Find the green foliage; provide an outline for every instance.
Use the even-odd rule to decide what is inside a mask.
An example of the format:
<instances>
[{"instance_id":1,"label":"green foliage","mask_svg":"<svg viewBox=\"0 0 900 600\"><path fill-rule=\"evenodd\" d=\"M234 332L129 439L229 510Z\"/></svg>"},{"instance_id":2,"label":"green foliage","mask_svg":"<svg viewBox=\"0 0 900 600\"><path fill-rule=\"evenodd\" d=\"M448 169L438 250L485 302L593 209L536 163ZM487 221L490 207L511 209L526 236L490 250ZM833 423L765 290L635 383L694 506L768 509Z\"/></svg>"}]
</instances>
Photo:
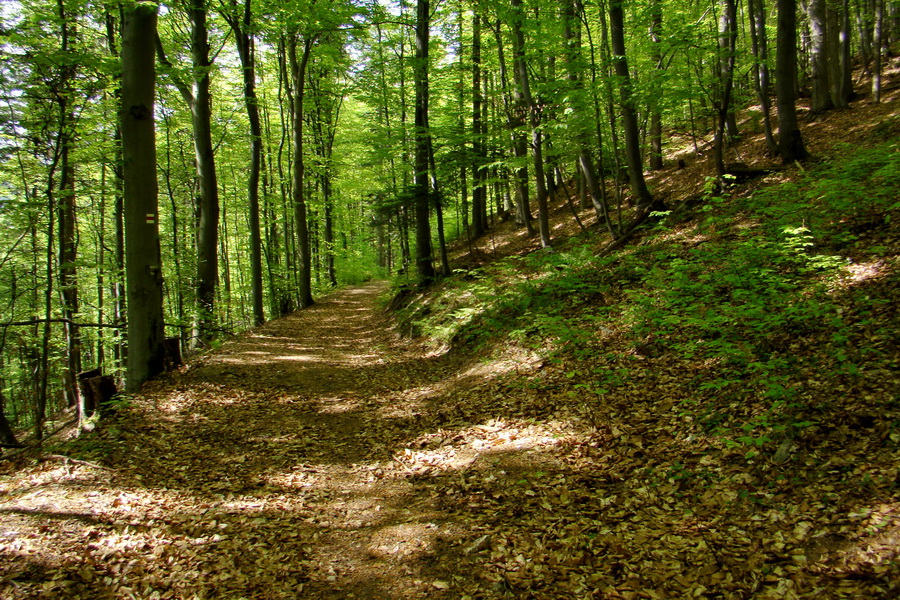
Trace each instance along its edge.
<instances>
[{"instance_id":1,"label":"green foliage","mask_svg":"<svg viewBox=\"0 0 900 600\"><path fill-rule=\"evenodd\" d=\"M770 443L793 435L816 422L815 410L804 390L806 374L819 371L848 382L858 376L866 360L877 360L883 351L860 343L856 333L882 301L857 296L854 320L847 317L846 299L835 292L849 261L834 250L846 229L861 221L885 223L896 209L896 185L888 174L900 168L899 155L890 145L848 153L844 163L820 166L793 183L771 188L740 201L709 191L698 212L694 235L701 236L701 243L683 244L670 240L677 233L660 226L642 245L620 255L597 259L590 244L530 253L457 274L438 288L430 300L411 303L401 313L417 333L436 337L445 343L484 345L505 339L543 353L551 361L565 366L565 375L589 415L597 397L626 392L643 366L631 356L605 348L599 338L613 330L623 331L631 346L654 356L667 356L704 367L685 376L685 385L693 389L683 405L705 432L725 436L730 443L748 448L748 458Z\"/></svg>"}]
</instances>

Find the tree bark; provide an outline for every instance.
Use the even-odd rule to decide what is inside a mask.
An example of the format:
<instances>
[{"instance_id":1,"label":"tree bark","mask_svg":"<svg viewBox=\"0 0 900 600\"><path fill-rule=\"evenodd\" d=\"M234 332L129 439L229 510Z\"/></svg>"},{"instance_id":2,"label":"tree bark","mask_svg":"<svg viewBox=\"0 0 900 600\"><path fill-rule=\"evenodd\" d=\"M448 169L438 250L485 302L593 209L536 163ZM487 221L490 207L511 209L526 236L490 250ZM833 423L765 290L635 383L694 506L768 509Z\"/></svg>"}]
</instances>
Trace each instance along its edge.
<instances>
[{"instance_id":1,"label":"tree bark","mask_svg":"<svg viewBox=\"0 0 900 600\"><path fill-rule=\"evenodd\" d=\"M196 166L199 190L196 239L197 247L197 270L196 291L197 311L191 343L192 347L197 348L210 340L215 319L215 296L218 279L218 236L220 204L211 127L210 62L207 20L207 0L197 0L186 7L187 16L191 24L191 50L193 77L190 87L173 73L172 80L188 106L191 114ZM166 67L171 68L161 42L157 36L157 52L160 63Z\"/></svg>"},{"instance_id":2,"label":"tree bark","mask_svg":"<svg viewBox=\"0 0 900 600\"><path fill-rule=\"evenodd\" d=\"M875 9L873 38L872 47L873 60L872 79L872 101L879 104L881 100L884 47L883 46L884 16L884 6L885 0L874 0Z\"/></svg>"},{"instance_id":3,"label":"tree bark","mask_svg":"<svg viewBox=\"0 0 900 600\"><path fill-rule=\"evenodd\" d=\"M64 319L73 320L79 311L78 283L77 278L76 192L74 166L71 159L71 152L75 136L75 115L72 105L74 93L71 85L76 73L76 66L68 62L61 65L61 74L57 100L60 152L59 214L57 219L59 244L58 253L58 273ZM81 336L78 328L66 322L64 329L66 348L66 362L63 370L64 390L68 406L75 407L80 420L82 412L76 379L76 374L81 371ZM68 57L71 50L69 41L74 35L74 20L68 15L63 0L57 0L57 7L60 20L60 48L64 56Z\"/></svg>"},{"instance_id":4,"label":"tree bark","mask_svg":"<svg viewBox=\"0 0 900 600\"><path fill-rule=\"evenodd\" d=\"M766 7L762 0L748 0L748 11L750 23L751 43L752 51L755 58L754 69L754 81L762 113L764 133L768 150L773 155L777 153L778 147L773 134L771 119L770 94L770 83L768 63L768 38L766 28Z\"/></svg>"},{"instance_id":5,"label":"tree bark","mask_svg":"<svg viewBox=\"0 0 900 600\"><path fill-rule=\"evenodd\" d=\"M312 260L305 193L305 173L303 129L304 121L303 103L305 88L306 71L315 38L308 35L303 42L303 54L298 60L297 45L299 34L293 31L288 37L288 47L293 93L292 129L293 135L292 196L296 234L296 251L299 274L299 299L301 307L311 306L314 302L311 289Z\"/></svg>"},{"instance_id":6,"label":"tree bark","mask_svg":"<svg viewBox=\"0 0 900 600\"><path fill-rule=\"evenodd\" d=\"M164 363L164 341L162 275L159 245L154 110L155 82L154 43L156 34L157 6L154 2L138 2L127 7L124 16L122 43L121 129L122 133L124 183L124 213L126 248L126 275L128 302L128 350L126 390L137 393L142 383L163 371Z\"/></svg>"},{"instance_id":7,"label":"tree bark","mask_svg":"<svg viewBox=\"0 0 900 600\"><path fill-rule=\"evenodd\" d=\"M522 98L520 87L511 88L507 72L507 66L501 33L501 23L498 19L494 28L494 33L498 50L498 61L500 69L501 86L504 91L504 99L512 152L515 157L524 161L527 157L527 141L519 129L524 123L527 109ZM528 168L523 164L514 170L513 175L515 194L516 216L516 223L526 227L526 233L530 237L536 233L533 227L529 198L528 179ZM514 79L518 85L518 72L514 68Z\"/></svg>"},{"instance_id":8,"label":"tree bark","mask_svg":"<svg viewBox=\"0 0 900 600\"><path fill-rule=\"evenodd\" d=\"M808 157L798 125L796 109L797 47L796 0L777 0L778 17L777 24L776 90L779 136L779 154L785 163L803 160Z\"/></svg>"},{"instance_id":9,"label":"tree bark","mask_svg":"<svg viewBox=\"0 0 900 600\"><path fill-rule=\"evenodd\" d=\"M565 60L568 78L571 88L571 98L570 105L578 150L578 166L582 175L586 190L596 214L598 224L603 222L610 234L615 237L616 233L612 225L607 206L601 190L590 147L585 103L583 99L584 89L580 76L579 60L579 50L573 27L575 20L575 0L562 0L562 13L566 46Z\"/></svg>"},{"instance_id":10,"label":"tree bark","mask_svg":"<svg viewBox=\"0 0 900 600\"><path fill-rule=\"evenodd\" d=\"M826 0L805 0L805 6L810 32L810 76L812 91L810 118L834 107L830 93L829 64L832 60L836 62L837 57L830 54L828 23L826 12Z\"/></svg>"},{"instance_id":11,"label":"tree bark","mask_svg":"<svg viewBox=\"0 0 900 600\"><path fill-rule=\"evenodd\" d=\"M259 325L265 322L263 303L262 246L260 222L259 188L262 154L262 130L256 88L256 60L254 39L250 31L252 23L251 0L246 0L240 13L236 0L231 1L231 13L222 13L234 32L236 45L242 69L244 98L250 129L251 142L250 155L250 169L248 175L248 225L250 236L250 259L252 308L254 324Z\"/></svg>"},{"instance_id":12,"label":"tree bark","mask_svg":"<svg viewBox=\"0 0 900 600\"><path fill-rule=\"evenodd\" d=\"M643 172L637 117L634 105L632 84L626 56L624 36L624 23L623 0L610 0L609 6L610 34L615 72L619 79L622 120L625 139L625 151L632 190L639 210L649 210L653 203L653 198L646 185Z\"/></svg>"},{"instance_id":13,"label":"tree bark","mask_svg":"<svg viewBox=\"0 0 900 600\"><path fill-rule=\"evenodd\" d=\"M428 48L430 33L430 4L428 0L418 0L417 5L416 32L416 51L414 63L415 107L414 123L415 133L415 173L414 178L415 194L416 250L416 267L419 285L426 285L435 278L435 272L432 260L432 246L430 224L428 136L429 84L428 80L429 60Z\"/></svg>"},{"instance_id":14,"label":"tree bark","mask_svg":"<svg viewBox=\"0 0 900 600\"><path fill-rule=\"evenodd\" d=\"M521 0L510 0L513 11L511 22L514 52L514 63L523 100L528 109L532 134L532 153L535 176L536 192L538 207L538 217L539 231L542 247L549 247L551 243L549 221L548 193L545 180L544 163L542 149L542 134L540 130L540 110L533 99L530 88L529 75L525 55L524 34L522 28L524 17Z\"/></svg>"},{"instance_id":15,"label":"tree bark","mask_svg":"<svg viewBox=\"0 0 900 600\"><path fill-rule=\"evenodd\" d=\"M472 137L473 141L472 188L472 221L473 227L472 236L476 239L485 233L488 227L487 194L486 182L487 176L485 169L485 142L484 137L486 132L482 119L483 101L481 63L481 31L482 19L477 10L477 2L473 20L472 45Z\"/></svg>"},{"instance_id":16,"label":"tree bark","mask_svg":"<svg viewBox=\"0 0 900 600\"><path fill-rule=\"evenodd\" d=\"M724 154L726 127L731 107L731 100L734 82L735 50L737 34L737 25L735 0L722 0L721 7L718 44L719 50L719 65L720 95L718 103L718 116L714 142L714 158L717 175L720 179L720 185L723 185L722 179L725 174Z\"/></svg>"},{"instance_id":17,"label":"tree bark","mask_svg":"<svg viewBox=\"0 0 900 600\"><path fill-rule=\"evenodd\" d=\"M839 79L833 100L838 108L849 108L849 102L853 97L852 71L853 67L851 57L851 34L849 0L842 0L840 17L841 21L838 39L840 56Z\"/></svg>"},{"instance_id":18,"label":"tree bark","mask_svg":"<svg viewBox=\"0 0 900 600\"><path fill-rule=\"evenodd\" d=\"M658 101L653 102L650 111L650 123L649 127L650 149L649 166L650 170L659 170L663 168L662 145L662 125L661 110ZM650 36L652 44L651 59L658 76L664 71L660 34L662 27L662 15L661 0L653 0L650 4L651 16Z\"/></svg>"}]
</instances>

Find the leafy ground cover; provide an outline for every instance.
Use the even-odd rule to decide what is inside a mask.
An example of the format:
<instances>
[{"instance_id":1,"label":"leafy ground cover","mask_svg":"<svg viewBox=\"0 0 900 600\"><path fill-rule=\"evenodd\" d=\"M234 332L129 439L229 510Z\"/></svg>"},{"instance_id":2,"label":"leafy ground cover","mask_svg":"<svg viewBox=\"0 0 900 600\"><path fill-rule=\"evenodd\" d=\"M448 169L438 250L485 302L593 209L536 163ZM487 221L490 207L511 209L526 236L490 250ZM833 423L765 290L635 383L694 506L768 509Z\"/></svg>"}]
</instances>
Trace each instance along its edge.
<instances>
[{"instance_id":1,"label":"leafy ground cover","mask_svg":"<svg viewBox=\"0 0 900 600\"><path fill-rule=\"evenodd\" d=\"M832 149L815 137L810 144L827 160L714 193L695 177L691 194L678 192L672 171L658 175L655 186L669 195L671 208L618 253L603 255L605 239L557 232L554 252L535 251L518 233L498 227L477 251L457 250L458 273L426 291L394 294L381 282L339 291L310 308L247 333L181 369L151 383L94 432L0 464L0 598L380 598L896 598L900 593L900 317L898 313L898 120L889 104L866 121L862 112L831 115L832 123L869 122L864 144Z\"/></svg>"},{"instance_id":2,"label":"leafy ground cover","mask_svg":"<svg viewBox=\"0 0 900 600\"><path fill-rule=\"evenodd\" d=\"M499 335L544 358L536 374L499 383L504 404L518 408L519 418L540 420L565 413L581 427L562 458L565 467L512 476L510 481L461 485L460 509L473 521L492 519L499 543L488 557L469 558L473 568L511 596L564 597L887 598L897 596L900 570L897 554L900 445L900 320L897 313L897 185L897 139L849 156L844 163L814 169L794 183L743 200L710 196L699 207L700 217L680 225L663 221L633 249L597 260L590 245L492 263L449 283L425 304L410 302L405 310L412 327L452 343L492 345ZM485 586L459 583L475 598ZM471 490L485 500L472 509Z\"/></svg>"}]
</instances>

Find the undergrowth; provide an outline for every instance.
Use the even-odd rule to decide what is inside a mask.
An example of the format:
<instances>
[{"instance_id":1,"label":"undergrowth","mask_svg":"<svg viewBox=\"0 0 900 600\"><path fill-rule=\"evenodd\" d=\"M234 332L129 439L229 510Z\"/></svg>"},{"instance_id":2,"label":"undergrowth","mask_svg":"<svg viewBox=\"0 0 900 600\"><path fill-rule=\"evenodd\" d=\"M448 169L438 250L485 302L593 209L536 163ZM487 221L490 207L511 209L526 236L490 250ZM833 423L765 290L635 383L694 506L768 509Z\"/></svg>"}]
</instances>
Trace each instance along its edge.
<instances>
[{"instance_id":1,"label":"undergrowth","mask_svg":"<svg viewBox=\"0 0 900 600\"><path fill-rule=\"evenodd\" d=\"M398 313L408 332L458 347L499 347L513 342L543 353L573 380L581 401L590 406L626 387L629 393L641 393L639 372L652 370L655 360L683 366L681 404L704 433L724 436L729 444L747 445L750 455L770 441L790 437L813 423L835 398L810 382L824 379L851 389L863 371L897 367L889 349L900 333L877 321L891 297L865 287L877 281L897 282L896 223L900 206L896 173L900 172L900 154L896 137L867 148L843 148L841 158L803 171L795 180L762 189L748 198L708 192L689 224L667 225L665 219L644 235L641 242L605 258L597 258L598 241L582 237L554 250L511 257L447 278L426 294L409 297ZM871 280L856 284L848 279L852 266L873 262ZM873 322L882 330L871 336Z\"/></svg>"}]
</instances>

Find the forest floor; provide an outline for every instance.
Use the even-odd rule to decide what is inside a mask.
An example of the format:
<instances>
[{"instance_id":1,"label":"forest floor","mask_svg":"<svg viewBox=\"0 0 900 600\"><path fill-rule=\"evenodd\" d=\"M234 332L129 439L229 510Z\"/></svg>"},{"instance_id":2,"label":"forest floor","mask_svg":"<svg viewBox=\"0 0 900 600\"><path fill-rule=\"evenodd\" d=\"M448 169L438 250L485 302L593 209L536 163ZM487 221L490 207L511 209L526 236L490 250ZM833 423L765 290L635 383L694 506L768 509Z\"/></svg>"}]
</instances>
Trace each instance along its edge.
<instances>
[{"instance_id":1,"label":"forest floor","mask_svg":"<svg viewBox=\"0 0 900 600\"><path fill-rule=\"evenodd\" d=\"M738 452L710 451L706 442L677 439L685 431L672 401L605 407L610 423L600 435L572 410L571 385L523 385L522 377L540 375L546 363L526 351L511 349L493 357L434 352L396 335L382 308L386 284L373 283L333 293L314 306L246 333L181 370L152 381L105 428L66 445L67 452L90 460L48 454L24 467L5 466L0 481L0 598L225 598L682 598L789 598L814 592L820 597L887 598L897 589L900 507L876 481L868 484L885 502L856 506L864 492L837 474L854 472L853 457L866 450L851 433L873 427L881 438L897 436L870 415L852 424L823 472L801 483L777 476L777 497L764 505L738 499L779 465L765 461L748 471ZM674 451L680 445L703 466L707 485L690 468L654 474L644 469ZM893 478L897 452L868 458ZM664 393L671 373L663 371L655 384ZM840 560L828 562L834 549L841 549Z\"/></svg>"},{"instance_id":2,"label":"forest floor","mask_svg":"<svg viewBox=\"0 0 900 600\"><path fill-rule=\"evenodd\" d=\"M824 232L855 227L853 236L825 250L842 253L841 275L827 285L806 284L822 273L781 252L771 266L755 251L776 246L763 236L743 238L767 219L694 209L667 230L637 238L630 248L600 266L594 261L605 240L595 234L583 254L564 240L578 231L564 202L554 212L556 253L533 252L536 241L501 223L474 248L460 247L453 257L461 272L426 292L393 296L386 283L375 282L334 292L309 308L240 335L128 396L94 432L0 462L0 599L381 599L682 599L897 598L900 594L900 236L895 207L821 224ZM754 274L743 260L762 260L759 294L780 285L753 314L753 301L702 305L702 320L713 321L719 309L757 318L761 327L749 329L741 316L718 320L724 330L702 335L754 361L737 374L718 358L707 358L689 304L659 307L671 289L697 294L710 256L723 281ZM850 111L831 112L803 128L810 147L822 159L833 155L835 142L896 141L900 128L896 84L880 107L859 100ZM684 154L687 165L654 174L653 187L677 210L679 201L702 195L706 159ZM750 182L716 203L748 212L753 189L803 174L794 167ZM736 149L747 164L765 160L761 137L753 134ZM635 337L629 325L654 310L656 334ZM873 190L897 186L883 172L856 177ZM786 412L767 407L773 389L793 400ZM710 292L716 301L750 284L733 281ZM681 268L689 277L665 279L678 269L643 269L658 263Z\"/></svg>"}]
</instances>

